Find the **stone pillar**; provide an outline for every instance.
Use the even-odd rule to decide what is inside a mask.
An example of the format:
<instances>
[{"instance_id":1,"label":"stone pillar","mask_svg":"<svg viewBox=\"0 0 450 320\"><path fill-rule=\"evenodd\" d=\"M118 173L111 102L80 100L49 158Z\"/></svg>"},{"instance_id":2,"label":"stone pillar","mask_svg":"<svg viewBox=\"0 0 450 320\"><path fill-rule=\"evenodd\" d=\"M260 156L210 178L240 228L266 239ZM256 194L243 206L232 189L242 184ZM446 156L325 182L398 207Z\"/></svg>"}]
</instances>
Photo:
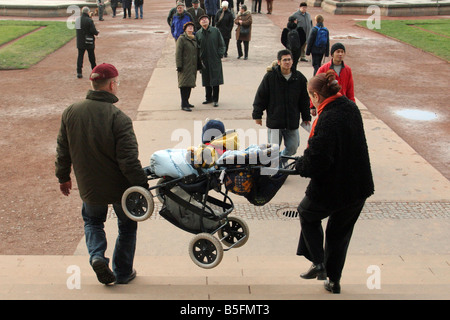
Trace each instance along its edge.
<instances>
[{"instance_id":1,"label":"stone pillar","mask_svg":"<svg viewBox=\"0 0 450 320\"><path fill-rule=\"evenodd\" d=\"M323 0L308 0L306 1L308 5L309 6L318 7L322 7L321 6Z\"/></svg>"}]
</instances>

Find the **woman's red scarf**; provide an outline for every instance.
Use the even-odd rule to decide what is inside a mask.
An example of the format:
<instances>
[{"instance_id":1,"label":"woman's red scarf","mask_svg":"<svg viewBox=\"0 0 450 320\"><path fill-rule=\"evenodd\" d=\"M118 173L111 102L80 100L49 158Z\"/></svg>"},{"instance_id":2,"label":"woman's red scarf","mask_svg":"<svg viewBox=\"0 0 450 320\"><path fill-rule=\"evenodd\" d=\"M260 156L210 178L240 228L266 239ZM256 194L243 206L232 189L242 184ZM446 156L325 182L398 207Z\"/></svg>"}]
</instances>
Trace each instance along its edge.
<instances>
[{"instance_id":1,"label":"woman's red scarf","mask_svg":"<svg viewBox=\"0 0 450 320\"><path fill-rule=\"evenodd\" d=\"M326 106L330 103L334 101L338 98L342 96L342 94L340 93L336 93L338 94L329 97L324 100L317 108L317 117L314 121L310 131L309 140L312 136L313 137L316 124L318 120L320 115Z\"/></svg>"}]
</instances>

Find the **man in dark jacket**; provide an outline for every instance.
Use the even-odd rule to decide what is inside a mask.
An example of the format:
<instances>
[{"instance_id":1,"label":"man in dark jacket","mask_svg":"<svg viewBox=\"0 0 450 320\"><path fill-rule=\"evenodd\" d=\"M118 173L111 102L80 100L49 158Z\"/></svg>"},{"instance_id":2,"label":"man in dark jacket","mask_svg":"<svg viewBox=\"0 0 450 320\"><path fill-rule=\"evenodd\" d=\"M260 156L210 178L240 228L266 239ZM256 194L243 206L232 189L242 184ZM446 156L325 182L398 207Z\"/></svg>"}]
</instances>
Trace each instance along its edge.
<instances>
[{"instance_id":1,"label":"man in dark jacket","mask_svg":"<svg viewBox=\"0 0 450 320\"><path fill-rule=\"evenodd\" d=\"M215 18L216 23L216 27L218 28L221 33L224 40L226 49L225 50L224 57L227 57L227 55L229 44L231 37L231 32L233 28L234 22L234 18L231 10L229 10L228 5L229 7L228 1L223 1L222 4L222 8L218 10L218 11Z\"/></svg>"},{"instance_id":2,"label":"man in dark jacket","mask_svg":"<svg viewBox=\"0 0 450 320\"><path fill-rule=\"evenodd\" d=\"M77 77L82 79L82 72L84 55L85 51L87 51L92 70L96 67L95 46L95 36L99 34L99 31L96 30L93 20L90 18L89 13L90 11L88 7L82 7L82 15L76 19L77 49L78 47L77 72Z\"/></svg>"},{"instance_id":3,"label":"man in dark jacket","mask_svg":"<svg viewBox=\"0 0 450 320\"><path fill-rule=\"evenodd\" d=\"M270 71L266 73L258 89L254 100L252 117L258 125L262 125L262 115L265 110L267 114L266 123L268 130L269 143L280 144L283 138L285 147L280 155L289 156L294 155L297 151L300 141L298 130L301 116L304 125L310 125L311 117L309 110L309 98L307 90L307 81L303 74L299 71L291 69L293 61L291 52L285 49L278 52L277 60L278 65Z\"/></svg>"},{"instance_id":4,"label":"man in dark jacket","mask_svg":"<svg viewBox=\"0 0 450 320\"><path fill-rule=\"evenodd\" d=\"M55 172L60 184L60 190L64 195L68 196L72 187L70 174L72 165L75 174L80 196L83 202L82 209L86 241L90 257L90 262L100 282L106 284L114 282L119 283L127 283L135 277L136 273L133 267L133 263L136 243L137 223L127 218L121 206L121 198L124 191L131 186L148 186L147 177L138 158L138 147L131 119L113 104L119 100L116 96L119 83L117 69L113 66L105 63L95 67L90 76L93 89L88 91L86 99L70 106L63 112L60 129L57 140L57 155L55 163ZM107 246L105 233L103 229L108 210L108 204L112 204L118 219L119 234L116 243L113 259L113 273L109 267L109 259L104 256Z\"/></svg>"},{"instance_id":5,"label":"man in dark jacket","mask_svg":"<svg viewBox=\"0 0 450 320\"><path fill-rule=\"evenodd\" d=\"M205 14L205 13L204 9L200 7L199 2L199 0L193 0L192 3L192 7L188 8L187 11L191 16L193 20L195 27L195 32L196 32L201 28L200 24L198 20L200 19L197 19Z\"/></svg>"},{"instance_id":6,"label":"man in dark jacket","mask_svg":"<svg viewBox=\"0 0 450 320\"><path fill-rule=\"evenodd\" d=\"M214 107L218 107L219 93L219 86L224 83L223 74L222 63L221 59L225 52L225 44L222 36L219 30L215 27L209 25L209 15L204 15L199 18L200 24L202 28L195 34L200 51L200 56L202 63L202 84L205 88L205 95L206 99L203 104L213 103Z\"/></svg>"}]
</instances>

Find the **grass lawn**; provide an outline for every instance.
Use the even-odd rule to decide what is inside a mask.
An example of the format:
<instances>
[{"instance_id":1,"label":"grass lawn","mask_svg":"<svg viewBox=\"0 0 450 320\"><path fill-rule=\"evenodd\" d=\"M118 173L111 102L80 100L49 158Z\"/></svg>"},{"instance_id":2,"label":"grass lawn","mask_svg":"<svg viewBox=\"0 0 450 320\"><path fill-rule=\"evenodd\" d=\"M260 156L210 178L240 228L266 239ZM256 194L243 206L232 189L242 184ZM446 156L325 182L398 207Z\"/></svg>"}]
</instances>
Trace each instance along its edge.
<instances>
[{"instance_id":1,"label":"grass lawn","mask_svg":"<svg viewBox=\"0 0 450 320\"><path fill-rule=\"evenodd\" d=\"M450 19L431 19L429 20L381 20L381 29L374 29L372 30L391 37L392 37L440 57L450 62ZM362 26L366 27L366 21L362 21L357 23Z\"/></svg>"},{"instance_id":2,"label":"grass lawn","mask_svg":"<svg viewBox=\"0 0 450 320\"><path fill-rule=\"evenodd\" d=\"M77 35L75 30L67 28L66 22L44 21L28 21L4 20L0 22L0 45L4 44L34 30L41 29L35 32L31 33L12 43L0 48L0 69L23 69L28 68L42 60L49 54L61 47Z\"/></svg>"}]
</instances>

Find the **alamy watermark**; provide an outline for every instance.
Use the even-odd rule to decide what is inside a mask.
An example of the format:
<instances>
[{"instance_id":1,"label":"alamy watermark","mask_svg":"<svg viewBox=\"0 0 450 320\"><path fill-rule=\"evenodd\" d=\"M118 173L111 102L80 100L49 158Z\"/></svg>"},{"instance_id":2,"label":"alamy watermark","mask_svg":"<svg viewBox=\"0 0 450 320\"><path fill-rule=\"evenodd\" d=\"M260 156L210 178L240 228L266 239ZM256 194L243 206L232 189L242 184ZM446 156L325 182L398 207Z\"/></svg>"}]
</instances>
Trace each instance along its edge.
<instances>
[{"instance_id":1,"label":"alamy watermark","mask_svg":"<svg viewBox=\"0 0 450 320\"><path fill-rule=\"evenodd\" d=\"M81 15L81 9L79 6L73 5L68 6L66 13L72 13L72 15L67 18L66 23L68 29L80 29L80 20L78 19Z\"/></svg>"},{"instance_id":2,"label":"alamy watermark","mask_svg":"<svg viewBox=\"0 0 450 320\"><path fill-rule=\"evenodd\" d=\"M70 274L66 281L66 285L69 290L77 289L81 289L81 270L79 266L75 265L71 265L67 267L66 272L66 273Z\"/></svg>"},{"instance_id":3,"label":"alamy watermark","mask_svg":"<svg viewBox=\"0 0 450 320\"><path fill-rule=\"evenodd\" d=\"M366 284L367 288L371 290L376 289L381 289L381 270L379 266L375 265L370 265L365 272L371 275L367 278Z\"/></svg>"},{"instance_id":4,"label":"alamy watermark","mask_svg":"<svg viewBox=\"0 0 450 320\"><path fill-rule=\"evenodd\" d=\"M376 29L381 29L381 10L379 6L375 5L370 5L367 9L366 13L372 13L372 15L366 20L366 24L367 28L371 30Z\"/></svg>"}]
</instances>

